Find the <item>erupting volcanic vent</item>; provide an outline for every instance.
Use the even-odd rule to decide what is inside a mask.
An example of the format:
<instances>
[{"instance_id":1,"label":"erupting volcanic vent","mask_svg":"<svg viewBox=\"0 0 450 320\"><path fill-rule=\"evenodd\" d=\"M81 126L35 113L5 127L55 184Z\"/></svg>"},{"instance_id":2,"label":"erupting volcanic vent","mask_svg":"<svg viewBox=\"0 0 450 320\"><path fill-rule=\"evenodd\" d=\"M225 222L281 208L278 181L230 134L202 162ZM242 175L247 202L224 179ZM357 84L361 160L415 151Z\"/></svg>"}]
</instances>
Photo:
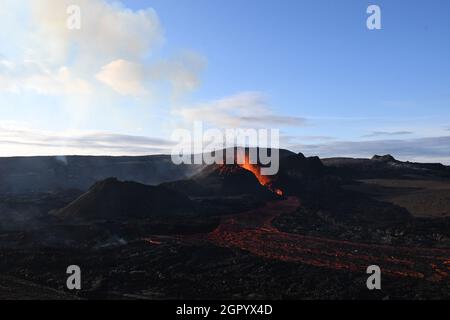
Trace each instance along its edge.
<instances>
[{"instance_id":1,"label":"erupting volcanic vent","mask_svg":"<svg viewBox=\"0 0 450 320\"><path fill-rule=\"evenodd\" d=\"M250 163L248 155L246 155L245 158L245 162L242 164L240 164L241 167L253 173L261 185L266 187L273 192L280 196L284 195L283 194L283 191L279 189L273 187L273 176L266 176L261 174L261 168L259 165Z\"/></svg>"}]
</instances>

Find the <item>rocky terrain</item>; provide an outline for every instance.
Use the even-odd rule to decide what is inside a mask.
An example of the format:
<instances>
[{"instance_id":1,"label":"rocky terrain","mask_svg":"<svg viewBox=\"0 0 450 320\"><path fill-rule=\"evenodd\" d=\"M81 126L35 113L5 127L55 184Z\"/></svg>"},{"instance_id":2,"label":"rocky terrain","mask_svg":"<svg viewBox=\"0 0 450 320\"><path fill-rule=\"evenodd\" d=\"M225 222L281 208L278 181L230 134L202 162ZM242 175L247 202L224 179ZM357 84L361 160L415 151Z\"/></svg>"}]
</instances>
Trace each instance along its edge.
<instances>
[{"instance_id":1,"label":"rocky terrain","mask_svg":"<svg viewBox=\"0 0 450 320\"><path fill-rule=\"evenodd\" d=\"M392 156L377 156L372 159L321 159L283 151L278 175L267 178L260 177L258 165L219 165L202 168L185 168L173 175L156 174L158 183L143 185L147 172L138 179L132 177L148 166L146 160L132 170L125 162L122 170L116 158L104 168L115 167L116 178L96 178L103 175L89 173L92 168L84 168L85 182L96 179L90 186L78 185L80 189L74 189L73 181L37 184L32 181L45 181L49 170L35 171L30 186L0 193L0 299L63 299L67 298L100 299L372 299L444 299L450 294L450 220L440 210L446 206L445 194L449 181L448 168L442 165L406 163L395 160ZM83 290L69 293L65 288L67 265L78 264L83 270ZM373 263L383 269L383 290L367 291L365 268ZM418 198L419 204L404 199L415 199L418 193L433 194ZM37 168L51 160L38 159ZM92 163L102 163L106 158L92 159ZM33 186L42 188L41 192L29 191ZM432 206L437 196L443 202ZM26 166L33 166L33 161L25 160ZM432 212L427 216L426 205ZM131 157L127 162L136 163Z\"/></svg>"}]
</instances>

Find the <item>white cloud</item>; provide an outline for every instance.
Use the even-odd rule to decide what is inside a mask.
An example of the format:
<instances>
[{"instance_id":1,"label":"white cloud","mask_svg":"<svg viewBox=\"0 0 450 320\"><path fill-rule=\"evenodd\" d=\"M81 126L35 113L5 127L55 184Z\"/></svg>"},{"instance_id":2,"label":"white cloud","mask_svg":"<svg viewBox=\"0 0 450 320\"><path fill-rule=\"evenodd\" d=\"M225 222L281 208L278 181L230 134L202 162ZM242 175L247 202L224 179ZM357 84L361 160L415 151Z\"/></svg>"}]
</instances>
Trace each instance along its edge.
<instances>
[{"instance_id":1,"label":"white cloud","mask_svg":"<svg viewBox=\"0 0 450 320\"><path fill-rule=\"evenodd\" d=\"M195 89L200 84L199 75L204 65L203 60L194 54L185 54L169 59L152 59L157 48L161 47L164 42L163 30L157 14L152 8L140 10L131 10L119 3L102 0L25 0L19 7L14 0L5 0L1 7L0 18L2 22L0 52L3 63L0 67L0 90L19 93L30 90L43 95L71 95L83 93L96 93L99 81L120 95L141 95L168 82L176 95ZM67 26L68 13L67 8L71 5L78 5L81 10L81 30L70 30Z\"/></svg>"},{"instance_id":2,"label":"white cloud","mask_svg":"<svg viewBox=\"0 0 450 320\"><path fill-rule=\"evenodd\" d=\"M190 106L186 106L173 110L174 114L180 116L186 121L190 122L197 121L203 121L220 128L229 128L246 127L257 128L264 127L271 128L275 126L299 127L305 125L306 119L298 117L291 117L279 115L273 113L265 95L258 92L245 92L220 99L194 105Z\"/></svg>"},{"instance_id":3,"label":"white cloud","mask_svg":"<svg viewBox=\"0 0 450 320\"><path fill-rule=\"evenodd\" d=\"M59 119L64 119L64 127L73 131L55 132L25 129L20 131L0 128L0 155L73 154L143 154L159 152L163 145L149 145L150 140L144 141L133 136L111 135L105 140L105 134L74 131L91 125L98 120L91 118L101 116L98 123L103 129L115 132L135 129L137 119L150 119L147 125L151 128L161 125L147 114L148 106L166 106L181 95L197 88L200 84L200 74L206 64L205 59L195 53L184 51L169 57L162 55L159 50L165 43L163 31L158 15L152 8L132 10L114 0L2 0L0 7L0 99L5 105L15 106L10 119L34 119L34 125L52 129L62 126L52 122L53 112L57 113ZM78 5L81 9L81 30L71 30L67 29L68 5ZM133 106L133 113L125 113L124 106ZM27 115L20 112L24 106L27 110ZM137 96L146 99L130 99ZM138 139L140 144L133 145Z\"/></svg>"},{"instance_id":4,"label":"white cloud","mask_svg":"<svg viewBox=\"0 0 450 320\"><path fill-rule=\"evenodd\" d=\"M25 62L21 64L17 64L11 61L4 60L0 60L0 90L16 93L21 93L24 91L32 91L39 94L50 95L58 95L87 94L91 93L91 85L85 80L75 77L70 69L63 66L54 71L48 69L44 66L33 62Z\"/></svg>"},{"instance_id":5,"label":"white cloud","mask_svg":"<svg viewBox=\"0 0 450 320\"><path fill-rule=\"evenodd\" d=\"M369 134L362 136L366 138L385 136L398 136L411 135L415 133L411 131L374 131Z\"/></svg>"},{"instance_id":6,"label":"white cloud","mask_svg":"<svg viewBox=\"0 0 450 320\"><path fill-rule=\"evenodd\" d=\"M31 48L29 48L28 54L32 60L46 61L47 59L50 63L65 64L73 51L77 51L77 60L84 65L89 67L103 65L116 59L139 60L149 53L163 41L163 33L159 19L155 11L151 8L135 11L126 8L118 2L109 2L102 0L32 0L30 4L34 31L30 39ZM67 9L70 5L78 5L81 10L81 30L70 30L65 26L68 18ZM46 46L40 45L43 40Z\"/></svg>"},{"instance_id":7,"label":"white cloud","mask_svg":"<svg viewBox=\"0 0 450 320\"><path fill-rule=\"evenodd\" d=\"M143 83L145 75L142 66L138 64L123 60L116 60L105 66L101 70L96 76L98 80L107 85L122 95L140 95L146 92Z\"/></svg>"},{"instance_id":8,"label":"white cloud","mask_svg":"<svg viewBox=\"0 0 450 320\"><path fill-rule=\"evenodd\" d=\"M152 79L157 79L169 82L172 86L174 98L187 92L192 91L198 88L200 84L200 80L199 75L206 65L206 60L199 55L192 52L185 52L175 57L158 62L158 63L150 67L149 76Z\"/></svg>"},{"instance_id":9,"label":"white cloud","mask_svg":"<svg viewBox=\"0 0 450 320\"><path fill-rule=\"evenodd\" d=\"M174 144L174 142L159 138L103 132L83 131L77 131L57 132L33 129L19 123L12 122L6 123L1 121L0 126L0 157L11 156L52 155L141 155L160 153L170 153L170 149Z\"/></svg>"},{"instance_id":10,"label":"white cloud","mask_svg":"<svg viewBox=\"0 0 450 320\"><path fill-rule=\"evenodd\" d=\"M203 58L193 53L178 56L174 58L163 60L151 65L146 65L120 59L112 62L102 67L99 73L96 74L96 79L103 83L122 95L129 95L138 96L144 94L148 94L151 89L161 83L169 83L172 88L172 96L175 97L195 89L199 86L200 82L199 75L206 63Z\"/></svg>"}]
</instances>

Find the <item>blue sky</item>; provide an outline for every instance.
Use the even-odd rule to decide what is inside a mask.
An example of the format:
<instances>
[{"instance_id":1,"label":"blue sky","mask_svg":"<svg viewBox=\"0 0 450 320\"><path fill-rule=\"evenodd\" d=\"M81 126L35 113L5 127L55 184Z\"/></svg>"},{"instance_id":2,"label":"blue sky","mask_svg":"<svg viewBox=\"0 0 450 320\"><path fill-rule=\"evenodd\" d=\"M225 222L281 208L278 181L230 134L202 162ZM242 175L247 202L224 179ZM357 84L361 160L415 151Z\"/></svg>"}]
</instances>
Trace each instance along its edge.
<instances>
[{"instance_id":1,"label":"blue sky","mask_svg":"<svg viewBox=\"0 0 450 320\"><path fill-rule=\"evenodd\" d=\"M450 2L445 0L419 1L394 1L328 0L310 1L288 0L269 1L247 0L123 0L120 6L109 1L70 1L80 5L86 24L81 27L82 36L60 31L54 22L65 18L65 10L52 7L54 0L38 0L40 8L15 5L13 0L8 0L1 13L2 39L11 40L0 45L0 58L7 67L0 68L0 129L3 120L0 142L6 155L56 154L69 153L135 154L164 152L164 141L173 129L195 120L209 121L212 126L230 125L233 116L237 126L252 126L241 121L254 113L266 120L265 127L279 127L283 135L283 145L297 151L324 156L367 156L389 152L402 159L450 162L450 111ZM380 5L382 15L382 31L366 29L367 7L371 4ZM37 86L24 61L30 61L43 67L43 74L52 74L52 80L39 81ZM96 10L101 10L104 21L118 21L117 34L100 26L94 19ZM115 140L134 139L133 146L114 144ZM100 139L89 148L83 148L82 141ZM24 24L17 24L17 14L28 18ZM24 141L17 138L24 133L33 136ZM145 137L144 144L136 143L136 137ZM42 85L53 86L55 90L42 90ZM29 39L39 38L40 46ZM135 48L129 44L144 43ZM128 81L118 83L117 77ZM49 52L41 50L45 45Z\"/></svg>"}]
</instances>

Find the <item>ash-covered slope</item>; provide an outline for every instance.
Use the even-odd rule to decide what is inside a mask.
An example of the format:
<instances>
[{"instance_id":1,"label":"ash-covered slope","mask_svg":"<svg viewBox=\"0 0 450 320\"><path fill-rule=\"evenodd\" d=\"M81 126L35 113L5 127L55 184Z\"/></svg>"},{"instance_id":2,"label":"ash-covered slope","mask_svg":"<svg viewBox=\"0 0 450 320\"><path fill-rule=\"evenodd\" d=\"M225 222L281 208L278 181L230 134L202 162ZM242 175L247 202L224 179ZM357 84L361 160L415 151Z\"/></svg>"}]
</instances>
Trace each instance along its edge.
<instances>
[{"instance_id":1,"label":"ash-covered slope","mask_svg":"<svg viewBox=\"0 0 450 320\"><path fill-rule=\"evenodd\" d=\"M280 157L280 164L278 173L272 176L261 176L261 166L247 163L240 165L212 165L207 167L190 179L163 184L169 187L191 196L228 196L249 194L273 197L275 195L294 195L303 190L313 191L321 187L325 184L329 184L330 177L326 168L318 157L305 157L302 153L297 154L290 152Z\"/></svg>"},{"instance_id":2,"label":"ash-covered slope","mask_svg":"<svg viewBox=\"0 0 450 320\"><path fill-rule=\"evenodd\" d=\"M220 193L226 195L255 194L262 194L267 193L268 190L263 186L260 183L254 174L238 165L222 165L216 166L212 166L207 168L193 178L197 183L202 185L216 193Z\"/></svg>"},{"instance_id":3,"label":"ash-covered slope","mask_svg":"<svg viewBox=\"0 0 450 320\"><path fill-rule=\"evenodd\" d=\"M281 173L294 175L298 177L304 177L313 176L318 177L322 176L325 172L325 168L321 160L317 157L306 157L301 153L297 153L299 154L294 154L282 159L281 158L280 171Z\"/></svg>"},{"instance_id":4,"label":"ash-covered slope","mask_svg":"<svg viewBox=\"0 0 450 320\"><path fill-rule=\"evenodd\" d=\"M336 178L332 175L329 174L329 170L324 166L318 157L306 157L301 153L290 155L280 160L280 166L278 174L270 178L270 185L272 189L282 191L284 195L296 195L308 193L315 193L325 188L329 188L336 183Z\"/></svg>"},{"instance_id":5,"label":"ash-covered slope","mask_svg":"<svg viewBox=\"0 0 450 320\"><path fill-rule=\"evenodd\" d=\"M162 186L149 186L134 182L122 182L114 178L110 178L96 183L87 192L66 207L57 211L56 215L61 218L92 221L93 220L115 220L119 219L148 218L155 216L164 216L182 214L186 214L193 211L193 203L185 196L175 191Z\"/></svg>"},{"instance_id":6,"label":"ash-covered slope","mask_svg":"<svg viewBox=\"0 0 450 320\"><path fill-rule=\"evenodd\" d=\"M190 179L163 184L169 188L177 190L190 196L229 196L252 195L260 197L273 197L273 193L259 182L254 174L238 165L212 165L207 167L198 174L194 176Z\"/></svg>"}]
</instances>

